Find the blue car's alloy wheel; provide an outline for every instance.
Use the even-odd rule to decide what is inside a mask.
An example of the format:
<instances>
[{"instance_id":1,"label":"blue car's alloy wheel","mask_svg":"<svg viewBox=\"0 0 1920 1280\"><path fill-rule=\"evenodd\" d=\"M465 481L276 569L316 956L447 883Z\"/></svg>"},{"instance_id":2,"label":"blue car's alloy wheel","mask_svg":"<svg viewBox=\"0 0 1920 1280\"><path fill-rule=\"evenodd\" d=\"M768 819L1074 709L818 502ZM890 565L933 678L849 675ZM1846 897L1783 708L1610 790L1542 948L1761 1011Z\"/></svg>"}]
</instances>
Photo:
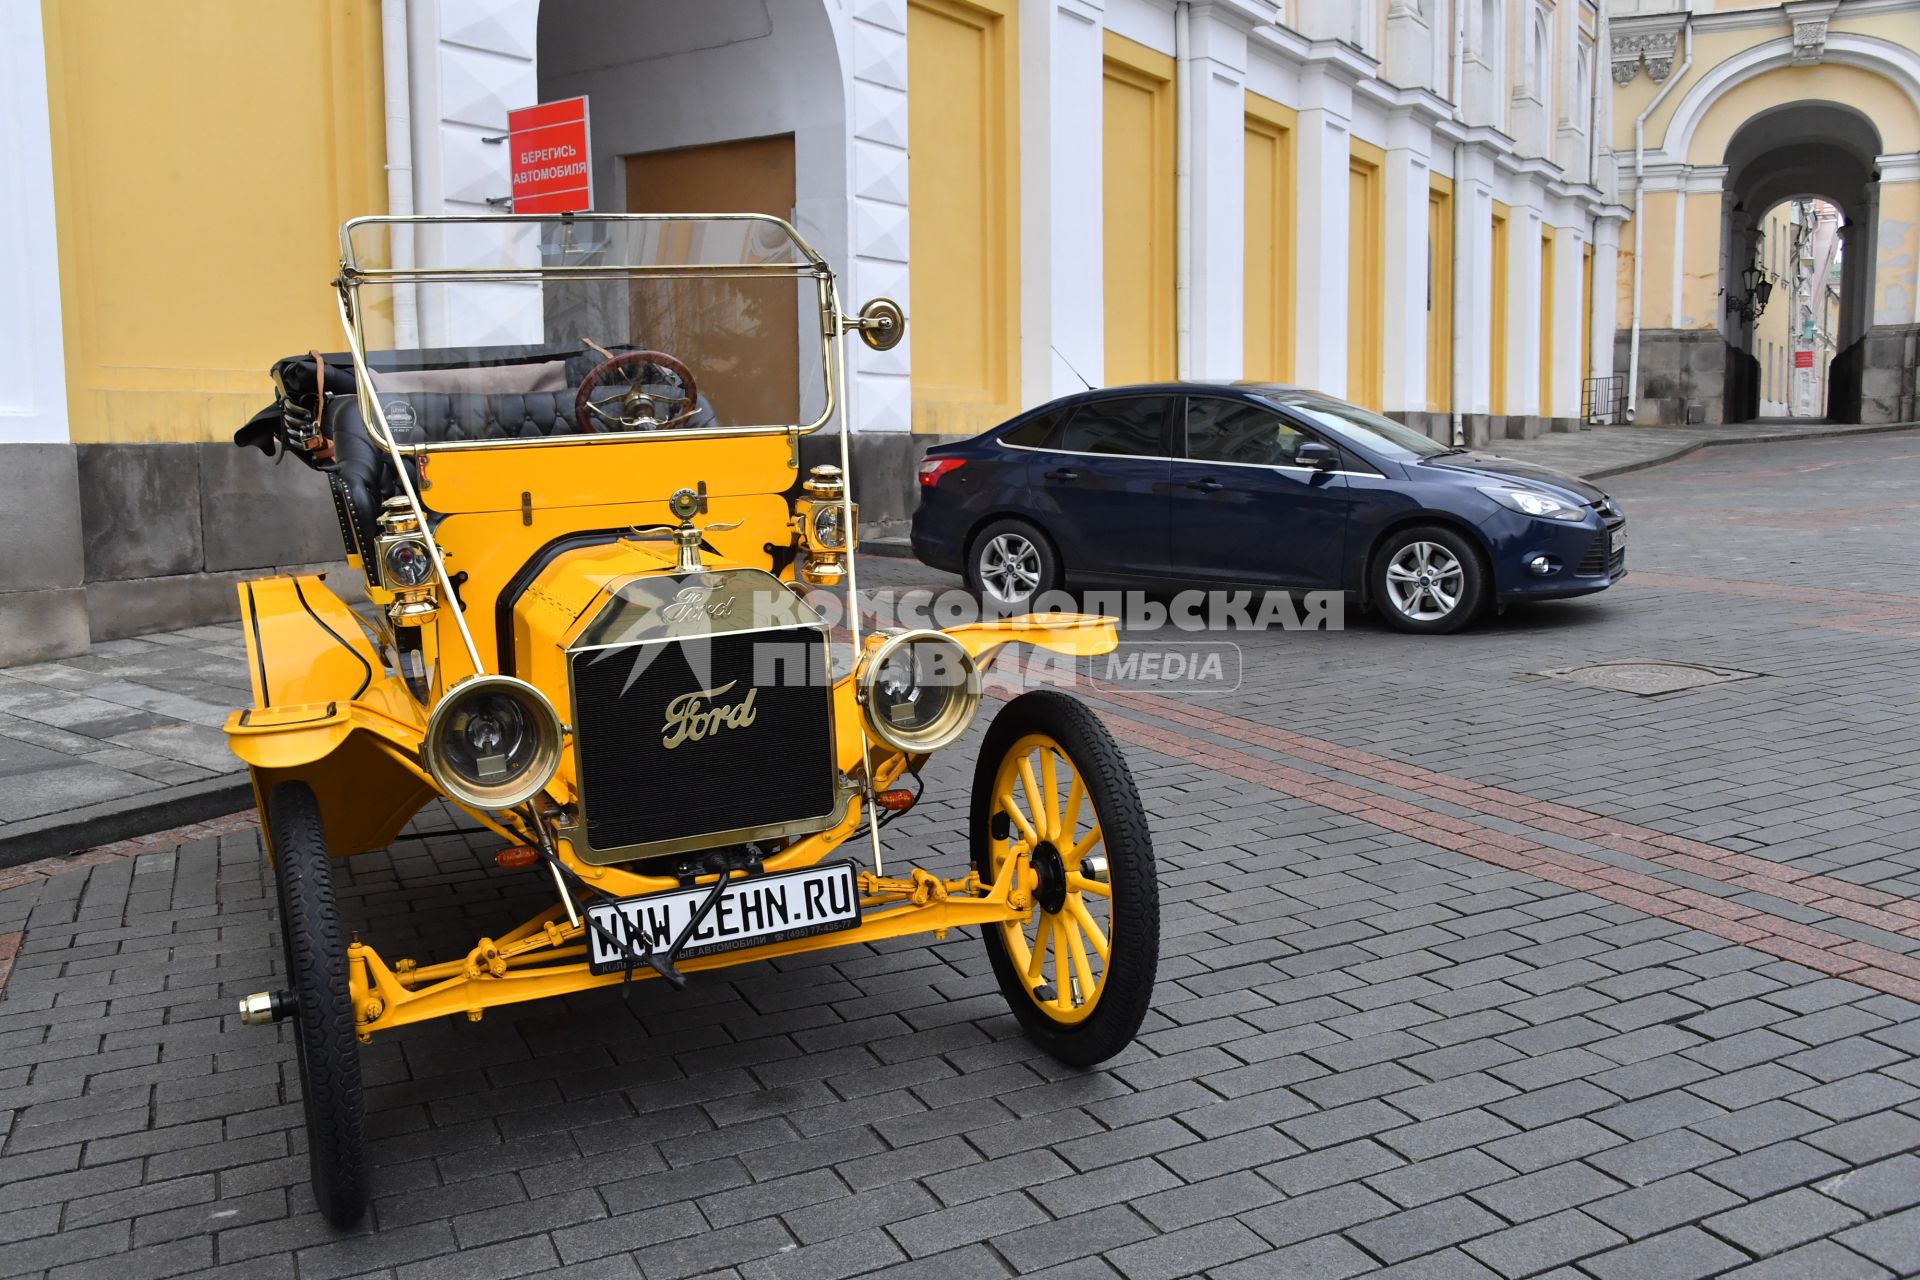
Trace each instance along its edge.
<instances>
[{"instance_id":1,"label":"blue car's alloy wheel","mask_svg":"<svg viewBox=\"0 0 1920 1280\"><path fill-rule=\"evenodd\" d=\"M1462 535L1441 526L1431 525L1406 529L1388 539L1373 558L1371 599L1389 625L1408 632L1448 633L1466 626L1480 610L1486 593L1486 573L1479 553Z\"/></svg>"},{"instance_id":2,"label":"blue car's alloy wheel","mask_svg":"<svg viewBox=\"0 0 1920 1280\"><path fill-rule=\"evenodd\" d=\"M1026 609L1037 596L1058 587L1060 579L1058 560L1044 535L1024 521L1009 519L990 524L973 540L965 572L968 585L987 605L1004 609Z\"/></svg>"}]
</instances>

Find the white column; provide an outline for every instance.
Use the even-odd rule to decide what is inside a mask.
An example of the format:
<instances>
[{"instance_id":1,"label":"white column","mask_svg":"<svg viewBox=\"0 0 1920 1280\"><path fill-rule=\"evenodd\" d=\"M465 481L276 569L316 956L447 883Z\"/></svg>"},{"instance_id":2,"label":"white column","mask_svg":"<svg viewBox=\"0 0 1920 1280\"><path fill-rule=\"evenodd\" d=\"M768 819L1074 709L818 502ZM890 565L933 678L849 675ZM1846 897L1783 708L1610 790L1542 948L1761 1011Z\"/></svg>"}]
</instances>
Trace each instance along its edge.
<instances>
[{"instance_id":1,"label":"white column","mask_svg":"<svg viewBox=\"0 0 1920 1280\"><path fill-rule=\"evenodd\" d=\"M1491 395L1492 238L1492 153L1472 144L1460 147L1454 194L1457 221L1455 226L1456 266L1454 277L1455 302L1453 342L1455 346L1454 409L1463 414L1489 414Z\"/></svg>"},{"instance_id":2,"label":"white column","mask_svg":"<svg viewBox=\"0 0 1920 1280\"><path fill-rule=\"evenodd\" d=\"M1039 403L1104 381L1103 220L1100 206L1103 120L1101 4L1096 0L1023 0L1020 11L1021 106L1022 396L1025 404Z\"/></svg>"},{"instance_id":3,"label":"white column","mask_svg":"<svg viewBox=\"0 0 1920 1280\"><path fill-rule=\"evenodd\" d=\"M1554 278L1554 303L1551 402L1543 405L1541 412L1548 417L1578 418L1581 399L1581 330L1583 315L1583 264L1586 241L1583 227L1561 227L1556 234L1552 267Z\"/></svg>"},{"instance_id":4,"label":"white column","mask_svg":"<svg viewBox=\"0 0 1920 1280\"><path fill-rule=\"evenodd\" d=\"M1390 121L1385 166L1385 254L1383 282L1387 295L1383 300L1385 367L1383 392L1385 409L1419 411L1427 409L1427 305L1429 282L1429 211L1431 128L1426 122L1398 112Z\"/></svg>"},{"instance_id":5,"label":"white column","mask_svg":"<svg viewBox=\"0 0 1920 1280\"><path fill-rule=\"evenodd\" d=\"M69 438L65 384L62 315L54 209L47 91L40 4L34 3L0 4L0 112L0 219L0 277L5 280L6 303L0 303L0 443L65 443Z\"/></svg>"},{"instance_id":6,"label":"white column","mask_svg":"<svg viewBox=\"0 0 1920 1280\"><path fill-rule=\"evenodd\" d=\"M1189 123L1191 154L1191 254L1189 367L1182 375L1192 379L1230 381L1241 376L1244 358L1245 83L1247 59L1246 31L1242 10L1205 2L1192 5L1189 27L1193 83L1189 97L1193 118Z\"/></svg>"},{"instance_id":7,"label":"white column","mask_svg":"<svg viewBox=\"0 0 1920 1280\"><path fill-rule=\"evenodd\" d=\"M1540 367L1541 211L1536 207L1515 205L1509 220L1507 387L1507 411L1509 415L1540 414Z\"/></svg>"},{"instance_id":8,"label":"white column","mask_svg":"<svg viewBox=\"0 0 1920 1280\"><path fill-rule=\"evenodd\" d=\"M1302 103L1298 113L1296 268L1295 377L1301 384L1339 397L1347 393L1347 370L1350 134L1351 86L1326 72L1325 67L1312 67L1302 74Z\"/></svg>"}]
</instances>

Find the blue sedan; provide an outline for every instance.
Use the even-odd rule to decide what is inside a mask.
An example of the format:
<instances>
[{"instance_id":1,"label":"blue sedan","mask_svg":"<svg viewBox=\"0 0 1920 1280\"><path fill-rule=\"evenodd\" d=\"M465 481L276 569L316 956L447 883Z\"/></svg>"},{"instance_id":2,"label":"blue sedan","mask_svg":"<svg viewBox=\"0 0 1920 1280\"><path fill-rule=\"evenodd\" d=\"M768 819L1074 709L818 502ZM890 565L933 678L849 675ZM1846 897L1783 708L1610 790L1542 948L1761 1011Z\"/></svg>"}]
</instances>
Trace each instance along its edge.
<instances>
[{"instance_id":1,"label":"blue sedan","mask_svg":"<svg viewBox=\"0 0 1920 1280\"><path fill-rule=\"evenodd\" d=\"M1065 582L1197 586L1232 585L1354 592L1402 631L1455 632L1490 604L1577 596L1603 590L1625 574L1625 520L1618 506L1596 486L1547 468L1443 445L1389 419L1316 392L1279 385L1179 383L1104 389L1059 398L967 441L934 446L919 468L920 501L912 522L912 550L929 566L960 573L989 606L1015 611Z\"/></svg>"}]
</instances>

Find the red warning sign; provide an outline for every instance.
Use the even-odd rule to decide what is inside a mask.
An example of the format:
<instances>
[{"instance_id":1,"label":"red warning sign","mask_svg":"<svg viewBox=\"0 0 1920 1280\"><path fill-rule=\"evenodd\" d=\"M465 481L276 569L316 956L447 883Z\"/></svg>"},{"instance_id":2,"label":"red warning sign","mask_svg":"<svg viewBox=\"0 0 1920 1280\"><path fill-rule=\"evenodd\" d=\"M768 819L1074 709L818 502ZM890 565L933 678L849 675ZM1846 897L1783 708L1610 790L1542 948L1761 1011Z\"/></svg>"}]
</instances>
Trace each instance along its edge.
<instances>
[{"instance_id":1,"label":"red warning sign","mask_svg":"<svg viewBox=\"0 0 1920 1280\"><path fill-rule=\"evenodd\" d=\"M518 214L546 214L585 211L593 208L587 98L582 96L509 111L512 211Z\"/></svg>"},{"instance_id":2,"label":"red warning sign","mask_svg":"<svg viewBox=\"0 0 1920 1280\"><path fill-rule=\"evenodd\" d=\"M1811 369L1813 365L1813 352L1808 349L1794 352L1794 364L1795 368Z\"/></svg>"}]
</instances>

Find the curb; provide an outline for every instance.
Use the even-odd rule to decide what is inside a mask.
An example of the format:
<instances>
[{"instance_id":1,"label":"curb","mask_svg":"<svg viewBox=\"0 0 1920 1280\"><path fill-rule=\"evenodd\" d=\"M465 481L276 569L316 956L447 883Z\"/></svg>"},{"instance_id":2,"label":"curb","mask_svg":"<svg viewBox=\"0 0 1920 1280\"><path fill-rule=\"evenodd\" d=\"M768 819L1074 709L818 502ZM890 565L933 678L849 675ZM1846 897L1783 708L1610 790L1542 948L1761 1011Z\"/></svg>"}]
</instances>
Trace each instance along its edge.
<instances>
[{"instance_id":1,"label":"curb","mask_svg":"<svg viewBox=\"0 0 1920 1280\"><path fill-rule=\"evenodd\" d=\"M1920 429L1920 421L1884 424L1857 425L1835 430L1803 435L1728 436L1690 442L1669 452L1652 457L1580 473L1580 478L1590 480L1605 479L1646 469L1684 458L1702 450L1714 447L1763 444L1808 443L1826 439L1871 435Z\"/></svg>"},{"instance_id":2,"label":"curb","mask_svg":"<svg viewBox=\"0 0 1920 1280\"><path fill-rule=\"evenodd\" d=\"M243 772L118 799L10 825L0 832L0 869L82 850L250 809L254 802L251 778Z\"/></svg>"}]
</instances>

